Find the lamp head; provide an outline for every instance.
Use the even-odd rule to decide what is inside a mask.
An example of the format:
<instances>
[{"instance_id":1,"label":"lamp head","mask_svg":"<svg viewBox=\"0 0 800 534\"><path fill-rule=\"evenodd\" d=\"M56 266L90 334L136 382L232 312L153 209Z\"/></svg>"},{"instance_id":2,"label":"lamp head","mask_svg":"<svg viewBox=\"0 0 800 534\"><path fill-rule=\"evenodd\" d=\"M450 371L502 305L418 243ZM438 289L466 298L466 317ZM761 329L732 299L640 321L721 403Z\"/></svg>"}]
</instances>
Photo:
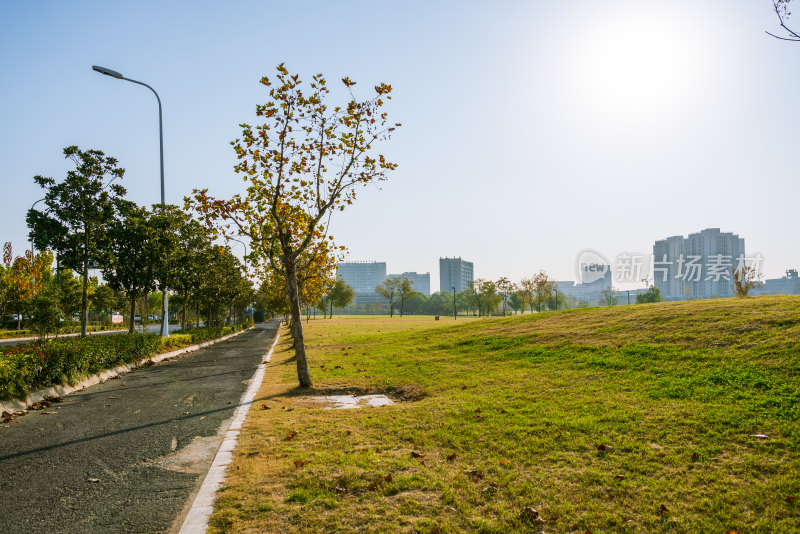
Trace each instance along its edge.
<instances>
[{"instance_id":1,"label":"lamp head","mask_svg":"<svg viewBox=\"0 0 800 534\"><path fill-rule=\"evenodd\" d=\"M122 79L123 75L116 71L103 67L94 65L92 68L93 70L98 72L118 79Z\"/></svg>"}]
</instances>

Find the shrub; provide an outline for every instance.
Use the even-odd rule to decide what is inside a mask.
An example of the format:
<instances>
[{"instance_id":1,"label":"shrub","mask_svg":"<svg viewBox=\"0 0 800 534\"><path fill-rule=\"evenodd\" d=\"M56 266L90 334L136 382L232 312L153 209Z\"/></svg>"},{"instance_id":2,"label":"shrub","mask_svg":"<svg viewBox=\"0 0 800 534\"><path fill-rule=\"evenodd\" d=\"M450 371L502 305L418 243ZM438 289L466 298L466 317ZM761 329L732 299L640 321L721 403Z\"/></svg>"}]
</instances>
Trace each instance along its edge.
<instances>
[{"instance_id":1,"label":"shrub","mask_svg":"<svg viewBox=\"0 0 800 534\"><path fill-rule=\"evenodd\" d=\"M156 354L160 348L160 338L154 334L119 334L119 335L55 339L0 349L0 399L24 398L31 389L59 384L67 384L74 383L81 378L126 363L132 363Z\"/></svg>"},{"instance_id":2,"label":"shrub","mask_svg":"<svg viewBox=\"0 0 800 534\"><path fill-rule=\"evenodd\" d=\"M153 356L165 349L170 350L224 336L242 330L243 325L229 325L231 326L202 328L183 333L175 333L164 339L156 334L120 334L74 338L60 338L9 347L0 347L0 400L26 397L29 391L58 384L74 384L82 378L123 364L136 362Z\"/></svg>"}]
</instances>

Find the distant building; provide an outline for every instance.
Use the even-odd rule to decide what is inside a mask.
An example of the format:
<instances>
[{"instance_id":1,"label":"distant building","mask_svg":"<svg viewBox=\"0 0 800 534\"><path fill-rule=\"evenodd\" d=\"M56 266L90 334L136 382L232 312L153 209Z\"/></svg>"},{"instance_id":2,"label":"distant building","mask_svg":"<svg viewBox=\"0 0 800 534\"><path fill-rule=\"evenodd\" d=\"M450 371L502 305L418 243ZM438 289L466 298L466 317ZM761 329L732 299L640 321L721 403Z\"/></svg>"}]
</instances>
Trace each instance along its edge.
<instances>
[{"instance_id":1,"label":"distant building","mask_svg":"<svg viewBox=\"0 0 800 534\"><path fill-rule=\"evenodd\" d=\"M800 278L796 269L788 269L784 277L772 279L766 279L760 288L753 288L750 292L751 295L779 295L783 294L792 295L800 295Z\"/></svg>"},{"instance_id":2,"label":"distant building","mask_svg":"<svg viewBox=\"0 0 800 534\"><path fill-rule=\"evenodd\" d=\"M351 306L360 306L373 304L378 305L383 303L385 299L377 294L375 288L386 280L386 262L343 262L338 264L337 276L343 280L352 287L355 293L355 298Z\"/></svg>"},{"instance_id":3,"label":"distant building","mask_svg":"<svg viewBox=\"0 0 800 534\"><path fill-rule=\"evenodd\" d=\"M465 261L460 258L445 258L439 259L440 279L439 291L450 291L453 286L457 293L466 290L470 282L474 281L474 276L473 263Z\"/></svg>"},{"instance_id":4,"label":"distant building","mask_svg":"<svg viewBox=\"0 0 800 534\"><path fill-rule=\"evenodd\" d=\"M709 228L690 235L686 238L675 236L656 241L653 247L654 263L653 262L654 284L661 291L663 300L678 300L733 296L732 281L732 271L745 261L745 246L744 239L733 233L721 232L719 228Z\"/></svg>"},{"instance_id":5,"label":"distant building","mask_svg":"<svg viewBox=\"0 0 800 534\"><path fill-rule=\"evenodd\" d=\"M604 290L612 288L612 270L610 265L604 264L592 264L581 268L581 272L582 282L577 284L572 281L556 281L557 290L566 296L568 302L575 303L598 303Z\"/></svg>"},{"instance_id":6,"label":"distant building","mask_svg":"<svg viewBox=\"0 0 800 534\"><path fill-rule=\"evenodd\" d=\"M412 282L412 289L427 296L430 296L430 273L405 272L400 274L389 274L387 278L400 278L404 277L408 279Z\"/></svg>"}]
</instances>

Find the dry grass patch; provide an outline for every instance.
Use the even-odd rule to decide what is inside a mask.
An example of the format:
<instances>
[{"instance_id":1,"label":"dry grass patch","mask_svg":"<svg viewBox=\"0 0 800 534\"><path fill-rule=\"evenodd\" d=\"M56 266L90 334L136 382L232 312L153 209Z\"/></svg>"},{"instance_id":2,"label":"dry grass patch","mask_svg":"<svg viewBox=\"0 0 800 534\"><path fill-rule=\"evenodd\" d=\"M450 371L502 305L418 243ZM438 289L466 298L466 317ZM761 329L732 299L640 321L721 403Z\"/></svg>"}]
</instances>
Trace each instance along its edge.
<instances>
[{"instance_id":1,"label":"dry grass patch","mask_svg":"<svg viewBox=\"0 0 800 534\"><path fill-rule=\"evenodd\" d=\"M427 318L344 318L309 322L307 343L315 391L298 390L290 343L284 332L256 402L249 415L225 489L221 491L210 529L215 532L586 532L671 532L792 531L800 522L800 452L796 446L800 438L800 298L785 297L650 305L569 311L449 324ZM333 393L389 393L412 400L387 407L329 411L303 402L303 397Z\"/></svg>"}]
</instances>

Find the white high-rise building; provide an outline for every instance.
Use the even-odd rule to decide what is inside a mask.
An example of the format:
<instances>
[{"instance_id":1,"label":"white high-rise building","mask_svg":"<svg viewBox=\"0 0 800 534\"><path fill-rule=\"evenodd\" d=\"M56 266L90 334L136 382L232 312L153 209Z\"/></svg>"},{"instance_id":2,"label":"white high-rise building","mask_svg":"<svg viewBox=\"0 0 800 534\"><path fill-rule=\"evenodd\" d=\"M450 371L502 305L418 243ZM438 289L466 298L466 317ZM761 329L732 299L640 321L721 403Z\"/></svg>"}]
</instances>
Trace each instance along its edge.
<instances>
[{"instance_id":1,"label":"white high-rise building","mask_svg":"<svg viewBox=\"0 0 800 534\"><path fill-rule=\"evenodd\" d=\"M686 238L675 236L655 242L653 249L654 259L654 284L661 292L664 300L675 300L733 296L732 282L733 272L745 259L745 248L744 239L733 233L721 232L719 228L709 228L690 235Z\"/></svg>"}]
</instances>

